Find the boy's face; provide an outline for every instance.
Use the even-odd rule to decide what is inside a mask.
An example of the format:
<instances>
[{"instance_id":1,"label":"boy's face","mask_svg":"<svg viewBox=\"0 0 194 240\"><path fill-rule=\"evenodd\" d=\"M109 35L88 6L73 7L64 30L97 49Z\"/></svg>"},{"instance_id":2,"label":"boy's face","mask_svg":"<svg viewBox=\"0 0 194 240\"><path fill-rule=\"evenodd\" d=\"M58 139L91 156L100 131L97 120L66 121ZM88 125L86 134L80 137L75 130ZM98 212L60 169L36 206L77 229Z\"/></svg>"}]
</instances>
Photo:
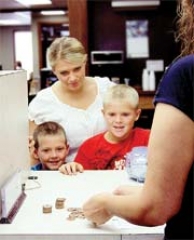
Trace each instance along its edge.
<instances>
[{"instance_id":1,"label":"boy's face","mask_svg":"<svg viewBox=\"0 0 194 240\"><path fill-rule=\"evenodd\" d=\"M37 156L42 164L43 165L43 169L48 170L58 170L61 165L64 164L66 156L67 156L69 149L70 148L66 145L64 135L62 134L56 134L58 135L53 135L39 136L38 139L39 145L38 149L35 149L35 154L36 152Z\"/></svg>"},{"instance_id":2,"label":"boy's face","mask_svg":"<svg viewBox=\"0 0 194 240\"><path fill-rule=\"evenodd\" d=\"M113 139L120 141L125 139L130 133L132 129L134 126L135 121L138 120L141 110L139 109L133 108L128 102L120 100L112 100L111 104L106 104L106 105L102 111L104 115L107 124L108 130L111 135Z\"/></svg>"}]
</instances>

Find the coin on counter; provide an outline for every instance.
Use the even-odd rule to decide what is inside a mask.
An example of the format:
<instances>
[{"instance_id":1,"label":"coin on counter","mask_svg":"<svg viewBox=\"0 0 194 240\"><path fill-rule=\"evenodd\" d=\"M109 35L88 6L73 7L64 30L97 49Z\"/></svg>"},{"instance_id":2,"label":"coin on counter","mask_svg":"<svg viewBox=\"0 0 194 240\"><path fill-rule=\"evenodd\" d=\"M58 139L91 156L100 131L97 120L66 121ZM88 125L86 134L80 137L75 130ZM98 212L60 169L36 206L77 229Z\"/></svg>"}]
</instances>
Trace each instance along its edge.
<instances>
[{"instance_id":1,"label":"coin on counter","mask_svg":"<svg viewBox=\"0 0 194 240\"><path fill-rule=\"evenodd\" d=\"M70 212L70 213L67 219L70 220L74 220L78 218L80 219L84 219L85 218L82 208L74 207L70 207L66 210Z\"/></svg>"},{"instance_id":2,"label":"coin on counter","mask_svg":"<svg viewBox=\"0 0 194 240\"><path fill-rule=\"evenodd\" d=\"M82 208L76 207L69 207L67 210L67 211L72 212L83 212Z\"/></svg>"},{"instance_id":3,"label":"coin on counter","mask_svg":"<svg viewBox=\"0 0 194 240\"><path fill-rule=\"evenodd\" d=\"M70 221L77 219L76 218L75 214L70 213L68 216L67 220L71 220Z\"/></svg>"}]
</instances>

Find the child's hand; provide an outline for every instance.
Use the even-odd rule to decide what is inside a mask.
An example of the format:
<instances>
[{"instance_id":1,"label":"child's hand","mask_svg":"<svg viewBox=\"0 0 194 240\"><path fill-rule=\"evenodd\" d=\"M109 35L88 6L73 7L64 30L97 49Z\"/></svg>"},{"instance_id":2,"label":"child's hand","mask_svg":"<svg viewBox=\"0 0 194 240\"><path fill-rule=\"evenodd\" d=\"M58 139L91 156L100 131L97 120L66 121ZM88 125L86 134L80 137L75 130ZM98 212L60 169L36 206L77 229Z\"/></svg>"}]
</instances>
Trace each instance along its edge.
<instances>
[{"instance_id":1,"label":"child's hand","mask_svg":"<svg viewBox=\"0 0 194 240\"><path fill-rule=\"evenodd\" d=\"M84 170L83 166L81 164L74 162L68 162L70 163L63 164L59 169L60 172L67 175L76 175L77 172L81 172L81 174Z\"/></svg>"},{"instance_id":2,"label":"child's hand","mask_svg":"<svg viewBox=\"0 0 194 240\"><path fill-rule=\"evenodd\" d=\"M28 139L29 142L28 143L29 152L30 156L30 165L32 166L40 162L39 161L37 154L35 153L35 149L34 145L35 143L32 136L29 136Z\"/></svg>"},{"instance_id":3,"label":"child's hand","mask_svg":"<svg viewBox=\"0 0 194 240\"><path fill-rule=\"evenodd\" d=\"M34 148L34 141L32 136L29 136L28 139L29 143L28 144L29 149Z\"/></svg>"}]
</instances>

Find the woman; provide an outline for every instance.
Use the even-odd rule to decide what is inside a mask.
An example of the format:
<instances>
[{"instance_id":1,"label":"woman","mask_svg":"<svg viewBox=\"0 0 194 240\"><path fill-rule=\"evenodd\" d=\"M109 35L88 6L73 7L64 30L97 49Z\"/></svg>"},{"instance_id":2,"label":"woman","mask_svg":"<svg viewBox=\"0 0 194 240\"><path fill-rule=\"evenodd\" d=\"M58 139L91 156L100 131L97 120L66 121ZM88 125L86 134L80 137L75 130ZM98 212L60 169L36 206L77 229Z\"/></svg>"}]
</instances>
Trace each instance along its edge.
<instances>
[{"instance_id":1,"label":"woman","mask_svg":"<svg viewBox=\"0 0 194 240\"><path fill-rule=\"evenodd\" d=\"M85 71L87 60L87 55L83 46L77 39L68 37L62 37L54 40L48 49L47 55L53 72L55 74L59 81L55 82L51 87L41 90L31 102L29 106L30 134L31 136L37 124L47 121L53 121L57 122L63 126L66 132L68 142L70 147L70 151L67 157L67 162L72 161L73 160L78 148L84 140L98 133L102 132L107 128L101 112L102 104L102 96L106 89L113 84L108 78L102 78L96 77L94 78L85 76ZM32 165L36 164L32 161Z\"/></svg>"},{"instance_id":2,"label":"woman","mask_svg":"<svg viewBox=\"0 0 194 240\"><path fill-rule=\"evenodd\" d=\"M132 223L144 226L156 226L166 223L165 232L165 239L194 239L193 232L193 184L194 150L194 104L193 100L194 76L194 1L190 0L183 0L179 2L178 8L180 17L178 22L179 30L177 38L181 40L182 45L181 57L174 61L164 74L156 94L154 102L156 106L148 148L148 168L145 183L142 187L138 187L122 186L116 189L113 194L107 193L99 194L90 198L83 206L85 216L91 221L97 224L102 224L109 220L114 215L123 218Z\"/></svg>"}]
</instances>

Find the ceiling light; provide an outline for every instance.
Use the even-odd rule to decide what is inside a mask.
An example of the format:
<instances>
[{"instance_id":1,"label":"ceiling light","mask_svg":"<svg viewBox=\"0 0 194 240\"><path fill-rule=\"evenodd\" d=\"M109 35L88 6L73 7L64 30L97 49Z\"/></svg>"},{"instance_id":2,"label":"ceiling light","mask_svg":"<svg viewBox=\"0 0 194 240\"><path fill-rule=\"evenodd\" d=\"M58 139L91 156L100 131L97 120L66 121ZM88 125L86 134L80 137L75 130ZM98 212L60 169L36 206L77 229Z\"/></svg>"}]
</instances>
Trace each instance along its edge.
<instances>
[{"instance_id":1,"label":"ceiling light","mask_svg":"<svg viewBox=\"0 0 194 240\"><path fill-rule=\"evenodd\" d=\"M31 12L27 11L23 11L25 12L14 12L14 15L22 18L31 19Z\"/></svg>"},{"instance_id":2,"label":"ceiling light","mask_svg":"<svg viewBox=\"0 0 194 240\"><path fill-rule=\"evenodd\" d=\"M141 7L152 6L159 6L160 4L160 0L120 0L122 1L118 0L113 0L111 3L112 7L138 7L143 6Z\"/></svg>"},{"instance_id":3,"label":"ceiling light","mask_svg":"<svg viewBox=\"0 0 194 240\"><path fill-rule=\"evenodd\" d=\"M28 11L25 11L21 12L5 13L0 13L0 26L7 26L11 25L9 26L20 25L30 25L31 23L31 13Z\"/></svg>"},{"instance_id":4,"label":"ceiling light","mask_svg":"<svg viewBox=\"0 0 194 240\"><path fill-rule=\"evenodd\" d=\"M18 20L16 20L12 19L14 20L8 19L3 19L5 20L0 20L0 25L10 26L11 25L18 25L22 23Z\"/></svg>"},{"instance_id":5,"label":"ceiling light","mask_svg":"<svg viewBox=\"0 0 194 240\"><path fill-rule=\"evenodd\" d=\"M66 12L62 10L54 10L52 11L41 11L41 14L44 15L64 15Z\"/></svg>"},{"instance_id":6,"label":"ceiling light","mask_svg":"<svg viewBox=\"0 0 194 240\"><path fill-rule=\"evenodd\" d=\"M51 4L51 0L14 0L22 4L23 5L28 5L26 6L35 5L40 5Z\"/></svg>"}]
</instances>

